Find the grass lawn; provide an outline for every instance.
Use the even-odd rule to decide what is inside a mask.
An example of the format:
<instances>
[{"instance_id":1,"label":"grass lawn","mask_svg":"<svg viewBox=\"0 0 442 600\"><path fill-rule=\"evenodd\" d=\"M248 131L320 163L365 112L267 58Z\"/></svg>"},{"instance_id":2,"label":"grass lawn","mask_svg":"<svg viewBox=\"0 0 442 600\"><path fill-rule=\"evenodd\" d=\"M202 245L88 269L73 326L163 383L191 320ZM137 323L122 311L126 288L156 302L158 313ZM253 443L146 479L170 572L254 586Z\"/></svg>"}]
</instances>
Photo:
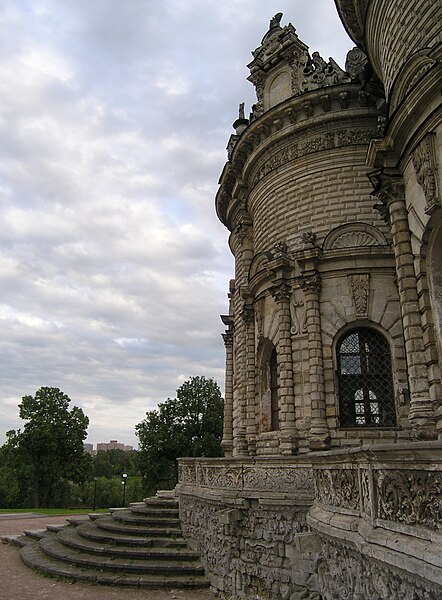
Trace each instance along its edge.
<instances>
[{"instance_id":1,"label":"grass lawn","mask_svg":"<svg viewBox=\"0 0 442 600\"><path fill-rule=\"evenodd\" d=\"M24 508L14 509L8 508L10 509L0 509L0 514L27 513L35 513L45 515L58 515L81 514L87 514L94 511L90 508L81 508L77 509L61 508ZM99 508L94 512L107 512L107 509Z\"/></svg>"}]
</instances>

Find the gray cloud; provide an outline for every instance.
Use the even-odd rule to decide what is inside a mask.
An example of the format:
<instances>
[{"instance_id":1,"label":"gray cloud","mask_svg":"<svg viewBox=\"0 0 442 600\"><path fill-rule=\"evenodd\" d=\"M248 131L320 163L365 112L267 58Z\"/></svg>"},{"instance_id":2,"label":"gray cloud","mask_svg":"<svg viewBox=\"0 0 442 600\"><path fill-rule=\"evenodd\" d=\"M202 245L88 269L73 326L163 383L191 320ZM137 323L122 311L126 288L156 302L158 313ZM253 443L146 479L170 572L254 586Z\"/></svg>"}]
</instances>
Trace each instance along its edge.
<instances>
[{"instance_id":1,"label":"gray cloud","mask_svg":"<svg viewBox=\"0 0 442 600\"><path fill-rule=\"evenodd\" d=\"M0 241L0 385L1 433L21 426L17 408L23 394L32 394L42 385L61 387L90 417L89 441L98 442L113 438L135 444L134 427L155 404L168 398L191 375L213 376L223 386L224 355L219 314L226 312L228 281L233 272L233 262L227 247L227 233L215 217L214 202L218 178L225 160L225 148L239 102L245 100L248 107L254 100L246 66L267 28L270 16L284 10L284 23L292 21L303 41L326 56L333 54L340 63L351 44L339 25L332 0L283 0L271 7L263 0L166 0L159 2L144 0L29 0L19 3L7 0L0 6L0 23L3 34L0 46L0 215L2 234Z\"/></svg>"}]
</instances>

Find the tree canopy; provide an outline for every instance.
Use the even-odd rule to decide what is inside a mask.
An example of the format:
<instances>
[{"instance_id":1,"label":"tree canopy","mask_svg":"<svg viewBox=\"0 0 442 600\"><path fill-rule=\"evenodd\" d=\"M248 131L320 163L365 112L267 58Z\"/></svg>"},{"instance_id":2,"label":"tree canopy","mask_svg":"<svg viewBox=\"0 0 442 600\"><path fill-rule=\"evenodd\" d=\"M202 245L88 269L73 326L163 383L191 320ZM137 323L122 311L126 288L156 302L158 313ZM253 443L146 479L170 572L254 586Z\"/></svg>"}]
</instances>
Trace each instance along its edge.
<instances>
[{"instance_id":1,"label":"tree canopy","mask_svg":"<svg viewBox=\"0 0 442 600\"><path fill-rule=\"evenodd\" d=\"M7 441L2 451L15 471L24 503L35 507L44 506L54 506L62 502L63 493L68 481L80 482L84 480L90 467L90 457L84 452L83 443L86 437L89 420L80 408L75 406L69 411L70 398L56 387L42 387L36 392L35 397L28 395L23 397L19 409L19 416L26 421L22 430L7 432Z\"/></svg>"},{"instance_id":2,"label":"tree canopy","mask_svg":"<svg viewBox=\"0 0 442 600\"><path fill-rule=\"evenodd\" d=\"M223 401L219 387L214 380L199 376L192 377L177 390L177 397L158 404L158 409L147 412L144 420L136 426L136 433L139 439L140 447L139 453L140 469L146 482L146 492L156 491L159 485L171 487L177 482L177 458L186 456L193 457L201 456L214 457L222 455L221 443L223 418Z\"/></svg>"}]
</instances>

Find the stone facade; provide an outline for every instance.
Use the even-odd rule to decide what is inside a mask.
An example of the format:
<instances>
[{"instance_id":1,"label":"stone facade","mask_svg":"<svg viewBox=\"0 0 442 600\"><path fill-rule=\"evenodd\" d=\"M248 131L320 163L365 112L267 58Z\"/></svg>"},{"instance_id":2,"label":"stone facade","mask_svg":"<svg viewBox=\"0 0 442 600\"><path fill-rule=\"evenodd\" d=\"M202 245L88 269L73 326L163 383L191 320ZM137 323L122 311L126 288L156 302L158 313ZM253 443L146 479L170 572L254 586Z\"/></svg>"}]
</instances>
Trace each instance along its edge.
<instances>
[{"instance_id":1,"label":"stone facade","mask_svg":"<svg viewBox=\"0 0 442 600\"><path fill-rule=\"evenodd\" d=\"M229 312L221 318L226 327L226 384L223 446L226 458L218 461L183 460L179 489L185 532L202 553L213 584L227 597L270 598L435 599L442 596L441 512L442 508L442 407L441 376L442 348L442 215L441 198L442 120L440 106L442 1L335 0L344 25L357 46L349 52L345 69L308 50L291 25L281 26L282 14L275 15L248 68L258 98L247 120L242 106L228 145L228 160L221 176L216 203L218 217L230 231L229 245L235 257L235 279L230 282Z\"/></svg>"}]
</instances>

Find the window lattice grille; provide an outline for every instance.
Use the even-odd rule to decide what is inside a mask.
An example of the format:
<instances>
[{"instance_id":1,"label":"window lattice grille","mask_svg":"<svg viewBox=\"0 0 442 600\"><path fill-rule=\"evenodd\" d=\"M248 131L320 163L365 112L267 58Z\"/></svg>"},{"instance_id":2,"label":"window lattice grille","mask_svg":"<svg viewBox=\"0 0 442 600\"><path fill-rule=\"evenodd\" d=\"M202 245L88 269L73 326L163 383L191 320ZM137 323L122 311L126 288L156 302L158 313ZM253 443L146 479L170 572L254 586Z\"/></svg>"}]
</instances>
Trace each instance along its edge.
<instances>
[{"instance_id":1,"label":"window lattice grille","mask_svg":"<svg viewBox=\"0 0 442 600\"><path fill-rule=\"evenodd\" d=\"M339 399L340 409L340 427L387 427L396 425L396 418L391 369L390 349L386 340L381 334L365 327L352 331L343 337L337 346Z\"/></svg>"}]
</instances>

